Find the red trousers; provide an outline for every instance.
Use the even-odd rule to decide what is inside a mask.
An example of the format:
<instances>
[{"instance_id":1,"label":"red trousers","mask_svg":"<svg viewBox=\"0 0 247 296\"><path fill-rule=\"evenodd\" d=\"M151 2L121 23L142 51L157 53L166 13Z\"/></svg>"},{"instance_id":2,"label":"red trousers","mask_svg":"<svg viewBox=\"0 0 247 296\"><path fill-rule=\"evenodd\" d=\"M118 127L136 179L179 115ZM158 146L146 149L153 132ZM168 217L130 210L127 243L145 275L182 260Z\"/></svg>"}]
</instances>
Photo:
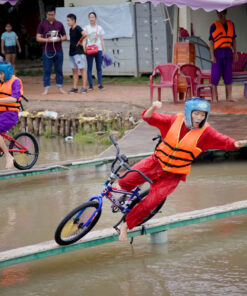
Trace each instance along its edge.
<instances>
[{"instance_id":1,"label":"red trousers","mask_svg":"<svg viewBox=\"0 0 247 296\"><path fill-rule=\"evenodd\" d=\"M163 171L158 161L153 154L137 163L131 168L139 170L149 177L154 183L150 186L150 191L146 198L136 205L126 217L126 222L129 229L131 229L138 225L143 221L146 216L150 214L152 210L156 207L170 194L171 194L178 185L181 180L185 180L185 175L175 174ZM133 189L137 186L142 184L147 181L139 174L134 172L129 174L124 178L119 180L119 184L122 189L129 191Z\"/></svg>"}]
</instances>

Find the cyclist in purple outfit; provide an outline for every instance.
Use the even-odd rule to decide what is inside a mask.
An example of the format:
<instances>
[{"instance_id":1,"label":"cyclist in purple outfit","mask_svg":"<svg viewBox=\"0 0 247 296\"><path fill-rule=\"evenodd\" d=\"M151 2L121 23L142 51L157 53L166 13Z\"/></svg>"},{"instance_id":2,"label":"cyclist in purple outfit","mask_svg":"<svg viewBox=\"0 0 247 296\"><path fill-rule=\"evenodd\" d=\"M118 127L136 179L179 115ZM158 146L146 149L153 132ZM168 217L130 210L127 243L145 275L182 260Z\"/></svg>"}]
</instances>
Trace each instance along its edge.
<instances>
[{"instance_id":1,"label":"cyclist in purple outfit","mask_svg":"<svg viewBox=\"0 0 247 296\"><path fill-rule=\"evenodd\" d=\"M6 160L6 169L10 169L14 167L13 163L14 159L12 155L9 152L7 147L1 134L9 130L17 123L18 119L18 114L20 105L20 101L22 93L22 84L21 80L13 75L14 70L11 64L7 62L0 62L0 148L4 153Z\"/></svg>"}]
</instances>

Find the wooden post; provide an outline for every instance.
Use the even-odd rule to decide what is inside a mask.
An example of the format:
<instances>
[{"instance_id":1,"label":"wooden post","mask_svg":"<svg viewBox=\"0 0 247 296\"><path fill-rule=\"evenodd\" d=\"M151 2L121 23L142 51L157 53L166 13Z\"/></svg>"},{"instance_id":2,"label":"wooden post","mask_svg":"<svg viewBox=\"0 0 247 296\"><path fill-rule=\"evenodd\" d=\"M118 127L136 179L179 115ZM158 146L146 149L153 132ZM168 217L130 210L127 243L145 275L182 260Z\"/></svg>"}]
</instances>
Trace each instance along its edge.
<instances>
[{"instance_id":1,"label":"wooden post","mask_svg":"<svg viewBox=\"0 0 247 296\"><path fill-rule=\"evenodd\" d=\"M21 131L24 132L26 131L26 126L27 118L25 117L21 117L20 121L21 123Z\"/></svg>"},{"instance_id":2,"label":"wooden post","mask_svg":"<svg viewBox=\"0 0 247 296\"><path fill-rule=\"evenodd\" d=\"M61 125L60 123L60 135L64 137L65 135L65 121L62 117L60 120Z\"/></svg>"},{"instance_id":3,"label":"wooden post","mask_svg":"<svg viewBox=\"0 0 247 296\"><path fill-rule=\"evenodd\" d=\"M33 118L29 117L27 119L28 132L31 133L35 132L34 131L33 122Z\"/></svg>"},{"instance_id":4,"label":"wooden post","mask_svg":"<svg viewBox=\"0 0 247 296\"><path fill-rule=\"evenodd\" d=\"M58 117L55 121L54 126L54 133L57 137L60 133L60 120Z\"/></svg>"}]
</instances>

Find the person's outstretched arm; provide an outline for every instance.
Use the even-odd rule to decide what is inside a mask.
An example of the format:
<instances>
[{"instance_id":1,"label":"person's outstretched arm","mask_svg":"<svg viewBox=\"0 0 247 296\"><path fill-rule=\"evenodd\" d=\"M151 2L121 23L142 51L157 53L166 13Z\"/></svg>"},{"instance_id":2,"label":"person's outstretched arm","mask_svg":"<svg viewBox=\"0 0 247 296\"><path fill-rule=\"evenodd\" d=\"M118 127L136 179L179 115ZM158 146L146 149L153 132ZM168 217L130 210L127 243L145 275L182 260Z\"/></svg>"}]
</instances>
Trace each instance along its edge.
<instances>
[{"instance_id":1,"label":"person's outstretched arm","mask_svg":"<svg viewBox=\"0 0 247 296\"><path fill-rule=\"evenodd\" d=\"M213 127L209 126L200 138L198 142L198 147L202 149L204 151L211 149L230 150L232 150L240 148L246 145L247 144L247 140L236 140L215 130Z\"/></svg>"},{"instance_id":2,"label":"person's outstretched arm","mask_svg":"<svg viewBox=\"0 0 247 296\"><path fill-rule=\"evenodd\" d=\"M162 105L163 104L159 101L154 101L149 109L148 108L144 115L145 118L149 118L152 117L153 113L158 109L161 109Z\"/></svg>"}]
</instances>

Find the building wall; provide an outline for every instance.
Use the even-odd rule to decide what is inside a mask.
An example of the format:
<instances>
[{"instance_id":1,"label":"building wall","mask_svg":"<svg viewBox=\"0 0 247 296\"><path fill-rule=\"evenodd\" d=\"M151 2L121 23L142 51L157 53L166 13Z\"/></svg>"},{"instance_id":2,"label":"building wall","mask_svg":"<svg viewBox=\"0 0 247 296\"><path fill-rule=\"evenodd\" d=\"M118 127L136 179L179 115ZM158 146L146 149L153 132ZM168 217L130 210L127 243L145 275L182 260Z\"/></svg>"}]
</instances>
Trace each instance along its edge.
<instances>
[{"instance_id":1,"label":"building wall","mask_svg":"<svg viewBox=\"0 0 247 296\"><path fill-rule=\"evenodd\" d=\"M241 6L235 7L228 9L227 18L233 21L235 25L235 28L237 36L237 50L247 52L247 40L246 36L247 18L247 5L243 5ZM194 29L194 33L196 36L200 36L203 40L209 44L209 29L211 24L217 19L217 15L215 11L211 12L205 12L203 9L195 10L196 11L191 10L191 21L193 24Z\"/></svg>"}]
</instances>

